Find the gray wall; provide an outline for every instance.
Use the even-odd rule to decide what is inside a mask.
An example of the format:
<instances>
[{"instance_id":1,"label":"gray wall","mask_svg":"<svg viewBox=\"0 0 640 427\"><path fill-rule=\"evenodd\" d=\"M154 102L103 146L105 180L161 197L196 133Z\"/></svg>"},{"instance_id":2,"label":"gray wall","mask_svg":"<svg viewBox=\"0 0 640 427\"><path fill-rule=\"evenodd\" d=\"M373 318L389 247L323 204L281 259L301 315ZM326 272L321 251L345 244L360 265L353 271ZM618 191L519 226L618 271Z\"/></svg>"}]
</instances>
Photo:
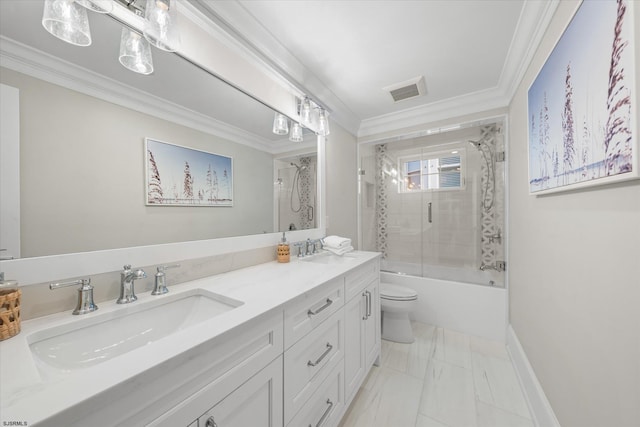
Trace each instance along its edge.
<instances>
[{"instance_id":1,"label":"gray wall","mask_svg":"<svg viewBox=\"0 0 640 427\"><path fill-rule=\"evenodd\" d=\"M271 232L273 228L273 160L270 154L125 108L2 68L1 82L20 89L21 129L21 224L23 256L36 256L231 236ZM234 164L234 207L148 207L144 201L144 141L146 137L232 157Z\"/></svg>"},{"instance_id":2,"label":"gray wall","mask_svg":"<svg viewBox=\"0 0 640 427\"><path fill-rule=\"evenodd\" d=\"M509 286L511 323L562 427L612 426L623 427L640 425L640 181L538 197L528 195L527 122L527 91L536 74L570 19L578 3L564 0L559 5L551 24L510 106L510 185L509 198L510 220ZM640 68L640 46L635 35L636 81ZM635 29L640 31L640 7L635 7ZM636 96L636 113L640 99Z\"/></svg>"},{"instance_id":3,"label":"gray wall","mask_svg":"<svg viewBox=\"0 0 640 427\"><path fill-rule=\"evenodd\" d=\"M332 121L331 126L331 132L326 139L326 214L328 223L326 231L327 235L337 235L350 238L354 247L357 247L357 138Z\"/></svg>"}]
</instances>

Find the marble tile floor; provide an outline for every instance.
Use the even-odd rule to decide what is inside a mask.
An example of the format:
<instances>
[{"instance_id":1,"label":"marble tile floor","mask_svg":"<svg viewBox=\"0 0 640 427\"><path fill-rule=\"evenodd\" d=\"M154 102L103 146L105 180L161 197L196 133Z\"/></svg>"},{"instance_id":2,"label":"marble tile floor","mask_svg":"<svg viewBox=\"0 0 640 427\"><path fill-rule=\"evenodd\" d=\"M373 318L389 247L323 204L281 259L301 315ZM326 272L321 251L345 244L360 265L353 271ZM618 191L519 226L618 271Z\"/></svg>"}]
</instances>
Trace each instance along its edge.
<instances>
[{"instance_id":1,"label":"marble tile floor","mask_svg":"<svg viewBox=\"0 0 640 427\"><path fill-rule=\"evenodd\" d=\"M352 403L339 427L534 427L525 399L504 344L421 323L412 322L416 342L409 344L401 344L382 340L381 366L374 366Z\"/></svg>"}]
</instances>

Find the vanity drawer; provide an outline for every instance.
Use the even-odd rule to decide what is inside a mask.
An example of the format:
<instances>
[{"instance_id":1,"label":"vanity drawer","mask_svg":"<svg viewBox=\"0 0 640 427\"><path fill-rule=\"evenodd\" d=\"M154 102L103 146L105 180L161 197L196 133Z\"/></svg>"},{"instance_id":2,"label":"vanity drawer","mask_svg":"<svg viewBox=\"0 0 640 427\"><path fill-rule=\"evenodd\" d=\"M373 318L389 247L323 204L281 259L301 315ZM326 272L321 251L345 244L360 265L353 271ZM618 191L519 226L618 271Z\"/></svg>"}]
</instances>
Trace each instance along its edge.
<instances>
[{"instance_id":1,"label":"vanity drawer","mask_svg":"<svg viewBox=\"0 0 640 427\"><path fill-rule=\"evenodd\" d=\"M365 264L349 272L345 275L345 285L346 301L348 301L355 296L360 294L363 289L373 280L379 277L380 272L379 269L379 261L376 259Z\"/></svg>"},{"instance_id":2,"label":"vanity drawer","mask_svg":"<svg viewBox=\"0 0 640 427\"><path fill-rule=\"evenodd\" d=\"M287 427L314 427L318 426L323 427L336 427L339 423L345 409L343 390L344 377L343 364L339 364L317 389L303 407L287 425Z\"/></svg>"},{"instance_id":3,"label":"vanity drawer","mask_svg":"<svg viewBox=\"0 0 640 427\"><path fill-rule=\"evenodd\" d=\"M290 347L320 324L344 305L344 278L337 278L326 283L315 290L301 296L296 299L285 308L284 329L284 337L285 349Z\"/></svg>"},{"instance_id":4,"label":"vanity drawer","mask_svg":"<svg viewBox=\"0 0 640 427\"><path fill-rule=\"evenodd\" d=\"M284 395L285 423L291 419L301 408L318 387L331 373L338 364L342 365L344 353L344 314L341 309L284 353L284 361L285 372L284 385Z\"/></svg>"}]
</instances>

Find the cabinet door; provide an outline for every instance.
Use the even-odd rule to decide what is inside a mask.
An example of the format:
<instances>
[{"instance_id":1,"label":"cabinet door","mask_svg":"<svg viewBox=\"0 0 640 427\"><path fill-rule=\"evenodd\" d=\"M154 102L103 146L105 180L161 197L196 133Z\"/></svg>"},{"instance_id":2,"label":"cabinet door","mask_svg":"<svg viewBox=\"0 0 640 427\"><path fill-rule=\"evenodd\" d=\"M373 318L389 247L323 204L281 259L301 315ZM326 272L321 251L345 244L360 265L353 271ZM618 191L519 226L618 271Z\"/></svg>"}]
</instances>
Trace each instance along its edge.
<instances>
[{"instance_id":1,"label":"cabinet door","mask_svg":"<svg viewBox=\"0 0 640 427\"><path fill-rule=\"evenodd\" d=\"M364 339L365 369L369 368L380 353L381 339L379 284L379 280L377 279L368 285L365 291L367 298L366 316L364 321Z\"/></svg>"},{"instance_id":2,"label":"cabinet door","mask_svg":"<svg viewBox=\"0 0 640 427\"><path fill-rule=\"evenodd\" d=\"M366 314L366 296L363 290L361 295L355 297L346 304L345 309L345 395L347 403L353 394L357 392L359 386L366 373L364 347L363 345L365 321L363 319Z\"/></svg>"},{"instance_id":3,"label":"cabinet door","mask_svg":"<svg viewBox=\"0 0 640 427\"><path fill-rule=\"evenodd\" d=\"M199 426L214 427L274 427L283 425L283 414L282 357L279 357L266 367L230 394L199 418Z\"/></svg>"}]
</instances>

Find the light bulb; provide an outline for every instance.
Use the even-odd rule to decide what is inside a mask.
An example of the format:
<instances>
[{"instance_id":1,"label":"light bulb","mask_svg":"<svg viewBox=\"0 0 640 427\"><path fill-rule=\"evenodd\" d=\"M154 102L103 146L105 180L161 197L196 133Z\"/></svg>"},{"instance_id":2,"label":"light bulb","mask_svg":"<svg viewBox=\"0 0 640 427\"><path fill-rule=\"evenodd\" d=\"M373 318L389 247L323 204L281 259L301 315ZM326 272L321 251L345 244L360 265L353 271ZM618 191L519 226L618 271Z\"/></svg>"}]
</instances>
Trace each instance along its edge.
<instances>
[{"instance_id":1,"label":"light bulb","mask_svg":"<svg viewBox=\"0 0 640 427\"><path fill-rule=\"evenodd\" d=\"M301 104L300 113L302 121L306 123L310 123L311 121L311 103L309 99L310 98L305 98L302 102Z\"/></svg>"},{"instance_id":2,"label":"light bulb","mask_svg":"<svg viewBox=\"0 0 640 427\"><path fill-rule=\"evenodd\" d=\"M319 113L318 122L319 132L322 136L326 136L330 134L330 130L329 123L326 111L322 109L321 109Z\"/></svg>"}]
</instances>

